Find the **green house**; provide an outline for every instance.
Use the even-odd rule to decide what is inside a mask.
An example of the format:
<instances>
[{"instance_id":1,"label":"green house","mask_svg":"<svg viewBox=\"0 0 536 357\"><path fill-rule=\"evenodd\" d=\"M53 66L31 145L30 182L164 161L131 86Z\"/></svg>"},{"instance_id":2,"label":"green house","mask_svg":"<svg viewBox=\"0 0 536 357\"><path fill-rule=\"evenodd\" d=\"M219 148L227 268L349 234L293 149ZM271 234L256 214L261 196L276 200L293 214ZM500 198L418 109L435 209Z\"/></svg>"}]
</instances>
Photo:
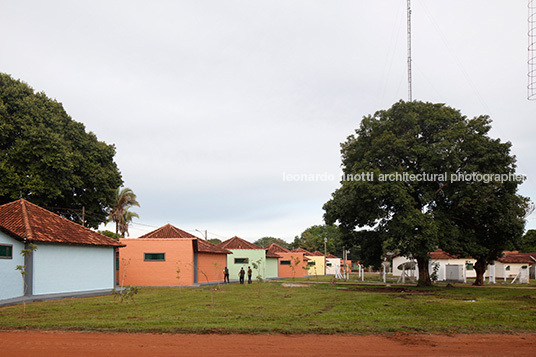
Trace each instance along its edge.
<instances>
[{"instance_id":1,"label":"green house","mask_svg":"<svg viewBox=\"0 0 536 357\"><path fill-rule=\"evenodd\" d=\"M246 271L247 271L250 266L253 272L252 277L254 281L259 275L263 280L273 274L267 267L266 252L265 248L260 247L241 238L235 236L219 244L218 247L231 251L233 253L227 255L227 267L228 267L231 280L238 280L241 267ZM253 267L257 265L257 270Z\"/></svg>"}]
</instances>

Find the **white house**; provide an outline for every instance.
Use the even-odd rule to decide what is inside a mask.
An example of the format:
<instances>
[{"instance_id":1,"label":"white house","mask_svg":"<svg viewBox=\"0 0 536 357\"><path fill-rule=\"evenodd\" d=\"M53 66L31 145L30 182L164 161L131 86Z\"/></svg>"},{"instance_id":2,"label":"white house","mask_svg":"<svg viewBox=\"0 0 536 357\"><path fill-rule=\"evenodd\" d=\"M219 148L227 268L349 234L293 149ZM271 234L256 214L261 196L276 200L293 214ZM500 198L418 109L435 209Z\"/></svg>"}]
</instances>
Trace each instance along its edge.
<instances>
[{"instance_id":1,"label":"white house","mask_svg":"<svg viewBox=\"0 0 536 357\"><path fill-rule=\"evenodd\" d=\"M433 252L430 252L429 270L430 274L437 273L437 281L454 280L463 280L464 274L466 278L472 278L476 277L476 273L474 270L475 259L468 257L466 258L454 257L439 249ZM402 276L402 269L398 269L403 263L414 262L414 269L410 269L409 275L406 271L407 275L418 277L418 268L415 260L404 256L397 256L393 258L393 276Z\"/></svg>"},{"instance_id":2,"label":"white house","mask_svg":"<svg viewBox=\"0 0 536 357\"><path fill-rule=\"evenodd\" d=\"M536 253L520 253L517 251L505 251L504 256L495 261L495 278L504 279L512 279L516 277L522 269L528 269L534 271L534 267L536 264ZM532 278L534 278L534 274L532 273Z\"/></svg>"},{"instance_id":3,"label":"white house","mask_svg":"<svg viewBox=\"0 0 536 357\"><path fill-rule=\"evenodd\" d=\"M326 258L326 275L336 275L340 273L341 271L341 259L332 254L329 254Z\"/></svg>"},{"instance_id":4,"label":"white house","mask_svg":"<svg viewBox=\"0 0 536 357\"><path fill-rule=\"evenodd\" d=\"M22 199L0 206L0 280L2 284L0 291L0 304L15 302L24 295L27 301L57 297L98 294L111 291L115 286L116 248L124 246L117 241L102 235ZM25 258L20 254L22 250L29 247L30 242L38 247L31 255ZM27 274L23 276L17 269L17 265L25 266Z\"/></svg>"}]
</instances>

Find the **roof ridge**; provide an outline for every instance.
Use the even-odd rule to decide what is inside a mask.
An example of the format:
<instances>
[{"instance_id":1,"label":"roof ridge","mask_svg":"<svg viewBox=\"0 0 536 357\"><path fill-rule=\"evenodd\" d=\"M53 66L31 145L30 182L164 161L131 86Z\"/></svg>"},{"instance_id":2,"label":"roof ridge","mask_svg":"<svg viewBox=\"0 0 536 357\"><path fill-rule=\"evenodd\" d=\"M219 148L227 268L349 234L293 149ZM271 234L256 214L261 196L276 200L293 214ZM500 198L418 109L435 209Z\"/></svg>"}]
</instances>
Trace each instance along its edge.
<instances>
[{"instance_id":1,"label":"roof ridge","mask_svg":"<svg viewBox=\"0 0 536 357\"><path fill-rule=\"evenodd\" d=\"M27 201L21 198L20 201L22 211L23 221L25 228L26 235L25 239L27 239L31 241L33 238L33 234L29 220L28 214L25 203L29 201Z\"/></svg>"}]
</instances>

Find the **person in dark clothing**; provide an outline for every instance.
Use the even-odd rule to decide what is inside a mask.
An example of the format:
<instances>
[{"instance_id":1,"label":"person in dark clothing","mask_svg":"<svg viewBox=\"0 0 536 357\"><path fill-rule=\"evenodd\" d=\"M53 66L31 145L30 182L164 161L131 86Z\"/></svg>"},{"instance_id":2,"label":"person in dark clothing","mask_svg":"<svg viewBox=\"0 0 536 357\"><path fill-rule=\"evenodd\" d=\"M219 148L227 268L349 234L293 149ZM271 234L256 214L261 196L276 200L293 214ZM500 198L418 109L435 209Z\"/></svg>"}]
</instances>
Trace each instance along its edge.
<instances>
[{"instance_id":1,"label":"person in dark clothing","mask_svg":"<svg viewBox=\"0 0 536 357\"><path fill-rule=\"evenodd\" d=\"M229 271L227 267L225 267L224 270L224 283L229 283Z\"/></svg>"},{"instance_id":2,"label":"person in dark clothing","mask_svg":"<svg viewBox=\"0 0 536 357\"><path fill-rule=\"evenodd\" d=\"M244 284L244 280L245 272L243 266L239 272L239 274L240 284Z\"/></svg>"},{"instance_id":3,"label":"person in dark clothing","mask_svg":"<svg viewBox=\"0 0 536 357\"><path fill-rule=\"evenodd\" d=\"M248 278L248 284L251 284L252 282L252 271L250 267L248 265L248 272L247 270Z\"/></svg>"}]
</instances>

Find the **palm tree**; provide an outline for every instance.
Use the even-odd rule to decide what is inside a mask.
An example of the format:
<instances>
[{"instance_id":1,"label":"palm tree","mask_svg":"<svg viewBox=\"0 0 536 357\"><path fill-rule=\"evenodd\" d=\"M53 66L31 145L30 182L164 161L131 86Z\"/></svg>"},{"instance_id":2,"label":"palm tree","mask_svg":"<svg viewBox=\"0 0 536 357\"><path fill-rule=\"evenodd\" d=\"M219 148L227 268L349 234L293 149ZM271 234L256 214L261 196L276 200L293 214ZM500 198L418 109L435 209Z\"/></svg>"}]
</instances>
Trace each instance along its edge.
<instances>
[{"instance_id":1,"label":"palm tree","mask_svg":"<svg viewBox=\"0 0 536 357\"><path fill-rule=\"evenodd\" d=\"M133 206L140 206L136 198L136 194L129 188L125 187L123 188L118 188L116 191L116 196L114 205L110 208L108 222L113 221L116 225L116 239L119 235L119 233L128 235L128 225L132 220L135 217L139 218L138 214L134 212L128 210Z\"/></svg>"},{"instance_id":2,"label":"palm tree","mask_svg":"<svg viewBox=\"0 0 536 357\"><path fill-rule=\"evenodd\" d=\"M118 229L120 234L124 237L129 236L128 229L129 224L132 220L135 216L135 218L139 218L139 216L136 212L132 212L127 209L126 209L122 218L118 225Z\"/></svg>"}]
</instances>

